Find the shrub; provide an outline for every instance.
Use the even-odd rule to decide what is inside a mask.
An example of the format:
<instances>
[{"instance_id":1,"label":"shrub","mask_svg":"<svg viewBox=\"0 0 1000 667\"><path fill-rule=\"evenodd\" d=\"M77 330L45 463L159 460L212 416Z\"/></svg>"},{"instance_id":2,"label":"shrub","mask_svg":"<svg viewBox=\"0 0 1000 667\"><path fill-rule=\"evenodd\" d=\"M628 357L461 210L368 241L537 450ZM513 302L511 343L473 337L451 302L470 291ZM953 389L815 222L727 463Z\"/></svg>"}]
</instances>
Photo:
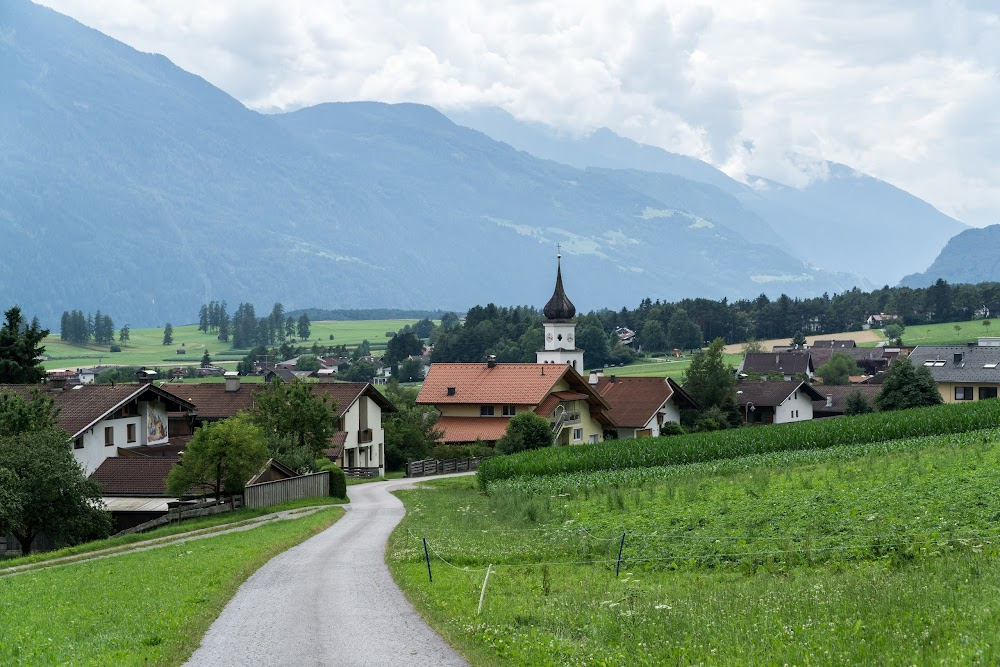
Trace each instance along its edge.
<instances>
[{"instance_id":1,"label":"shrub","mask_svg":"<svg viewBox=\"0 0 1000 667\"><path fill-rule=\"evenodd\" d=\"M660 426L660 436L665 436L684 435L687 431L680 424L672 422L667 422Z\"/></svg>"},{"instance_id":2,"label":"shrub","mask_svg":"<svg viewBox=\"0 0 1000 667\"><path fill-rule=\"evenodd\" d=\"M496 452L492 446L481 444L470 444L466 445L437 445L431 450L428 458L432 459L443 460L476 457L488 457L493 456Z\"/></svg>"},{"instance_id":3,"label":"shrub","mask_svg":"<svg viewBox=\"0 0 1000 667\"><path fill-rule=\"evenodd\" d=\"M346 481L346 476L344 472L336 463L324 458L315 459L314 468L319 472L328 471L330 474L330 496L338 498L347 498Z\"/></svg>"},{"instance_id":4,"label":"shrub","mask_svg":"<svg viewBox=\"0 0 1000 667\"><path fill-rule=\"evenodd\" d=\"M553 434L548 421L533 412L524 412L512 418L507 427L506 433L497 441L496 449L499 454L506 454L552 446L553 440Z\"/></svg>"},{"instance_id":5,"label":"shrub","mask_svg":"<svg viewBox=\"0 0 1000 667\"><path fill-rule=\"evenodd\" d=\"M109 348L109 352L112 353L120 353L121 349L119 345L111 345Z\"/></svg>"}]
</instances>

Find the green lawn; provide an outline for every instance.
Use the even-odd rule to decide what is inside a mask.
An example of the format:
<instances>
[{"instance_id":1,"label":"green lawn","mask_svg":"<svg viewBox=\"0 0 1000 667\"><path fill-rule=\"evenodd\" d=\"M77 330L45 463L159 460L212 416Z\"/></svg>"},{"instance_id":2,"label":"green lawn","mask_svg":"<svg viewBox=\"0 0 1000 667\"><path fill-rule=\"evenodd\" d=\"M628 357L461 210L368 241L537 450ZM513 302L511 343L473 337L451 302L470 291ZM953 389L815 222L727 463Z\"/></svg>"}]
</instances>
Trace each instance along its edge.
<instances>
[{"instance_id":1,"label":"green lawn","mask_svg":"<svg viewBox=\"0 0 1000 667\"><path fill-rule=\"evenodd\" d=\"M93 541L71 547L45 552L31 554L30 556L4 559L0 558L0 574L7 568L30 564L40 564L55 559L73 556L85 557L89 553L101 550L119 548L125 549L134 543L170 537L182 533L210 528L224 529L241 522L268 514L293 509L349 502L345 498L317 497L297 500L270 507L258 508L242 508L235 511L190 519L167 525L145 533L135 533Z\"/></svg>"},{"instance_id":2,"label":"green lawn","mask_svg":"<svg viewBox=\"0 0 1000 667\"><path fill-rule=\"evenodd\" d=\"M120 353L109 353L109 346L91 344L86 346L72 345L59 340L58 331L44 340L47 359L43 365L47 368L74 368L98 365L165 366L199 363L206 348L215 363L240 361L246 351L233 351L229 344L219 341L215 334L208 334L198 331L197 325L174 326L173 345L162 346L163 328L131 329L129 340ZM325 346L343 344L354 347L367 338L374 349L384 349L386 342L386 332L397 331L407 324L413 325L419 320L409 319L338 321L312 322L310 341L303 342L296 340L294 344L309 346L315 343ZM177 354L178 349L186 350L186 354ZM328 339L332 333L334 340Z\"/></svg>"},{"instance_id":3,"label":"green lawn","mask_svg":"<svg viewBox=\"0 0 1000 667\"><path fill-rule=\"evenodd\" d=\"M200 642L202 636L243 581L274 556L326 528L343 515L343 509L333 508L299 519L269 523L255 529L136 553L0 578L0 665L180 665L187 659Z\"/></svg>"},{"instance_id":4,"label":"green lawn","mask_svg":"<svg viewBox=\"0 0 1000 667\"><path fill-rule=\"evenodd\" d=\"M416 490L399 492L409 511L389 542L388 563L409 597L439 631L463 650L473 665L854 664L993 664L1000 658L994 634L1000 615L1000 505L994 471L1000 467L1000 444L995 430L874 445L761 457L730 466L716 462L664 468L663 475L617 476L602 485L597 474L587 483L532 492L512 484L482 496L471 477L431 482L435 491ZM432 555L433 583L429 582L421 538L426 538ZM476 612L488 566L493 565L480 615ZM625 537L621 576L614 575L623 533Z\"/></svg>"}]
</instances>

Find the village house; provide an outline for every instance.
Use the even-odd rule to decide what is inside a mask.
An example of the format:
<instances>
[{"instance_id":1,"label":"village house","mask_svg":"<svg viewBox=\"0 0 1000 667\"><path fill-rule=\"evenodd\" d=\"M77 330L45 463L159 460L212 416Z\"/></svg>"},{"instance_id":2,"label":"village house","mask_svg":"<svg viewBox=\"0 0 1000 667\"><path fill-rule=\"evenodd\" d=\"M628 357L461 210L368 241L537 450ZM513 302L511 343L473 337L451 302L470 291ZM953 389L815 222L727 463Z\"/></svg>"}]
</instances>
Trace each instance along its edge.
<instances>
[{"instance_id":1,"label":"village house","mask_svg":"<svg viewBox=\"0 0 1000 667\"><path fill-rule=\"evenodd\" d=\"M591 372L588 382L609 405L608 416L613 425L612 429L616 438L655 437L660 435L662 426L666 423L680 423L680 409L685 408L698 409L698 405L672 378L648 377L626 377L606 376L599 372Z\"/></svg>"},{"instance_id":2,"label":"village house","mask_svg":"<svg viewBox=\"0 0 1000 667\"><path fill-rule=\"evenodd\" d=\"M1000 387L1000 346L993 344L991 338L984 338L975 343L971 343L964 346L918 346L911 353L908 359L914 366L927 368L937 384L938 390L944 402L949 403L980 400L997 398Z\"/></svg>"},{"instance_id":3,"label":"village house","mask_svg":"<svg viewBox=\"0 0 1000 667\"><path fill-rule=\"evenodd\" d=\"M825 397L807 382L795 380L787 381L772 381L749 380L737 382L736 402L745 423L754 425L777 424L811 420L814 416L814 401L825 401Z\"/></svg>"},{"instance_id":4,"label":"village house","mask_svg":"<svg viewBox=\"0 0 1000 667\"><path fill-rule=\"evenodd\" d=\"M813 400L813 418L817 419L844 415L847 407L848 396L857 393L864 397L870 406L874 406L875 399L881 389L880 384L868 384L861 383L846 385L817 385L812 387L825 397L821 400Z\"/></svg>"},{"instance_id":5,"label":"village house","mask_svg":"<svg viewBox=\"0 0 1000 667\"><path fill-rule=\"evenodd\" d=\"M69 433L73 455L89 476L105 459L119 456L122 448L143 448L167 444L171 436L169 426L171 413L178 422L195 410L191 403L151 384L124 384L112 385L80 384L67 387L62 380L56 380L44 385L0 385L0 393L9 389L27 397L34 390L40 390L52 397L58 410L57 426Z\"/></svg>"},{"instance_id":6,"label":"village house","mask_svg":"<svg viewBox=\"0 0 1000 667\"><path fill-rule=\"evenodd\" d=\"M384 431L382 424L382 413L396 411L392 403L369 383L363 382L320 382L306 385L314 392L324 396L335 405L333 417L336 432L326 455L343 467L378 468L380 476L385 473ZM196 414L195 425L228 418L253 407L255 393L265 389L260 385L242 384L238 376L227 374L225 383L183 384L163 384L163 389L195 406Z\"/></svg>"},{"instance_id":7,"label":"village house","mask_svg":"<svg viewBox=\"0 0 1000 667\"><path fill-rule=\"evenodd\" d=\"M781 375L787 382L802 376L812 379L815 375L815 368L811 353L807 351L786 351L784 352L773 352L749 353L745 355L737 370L738 375Z\"/></svg>"}]
</instances>

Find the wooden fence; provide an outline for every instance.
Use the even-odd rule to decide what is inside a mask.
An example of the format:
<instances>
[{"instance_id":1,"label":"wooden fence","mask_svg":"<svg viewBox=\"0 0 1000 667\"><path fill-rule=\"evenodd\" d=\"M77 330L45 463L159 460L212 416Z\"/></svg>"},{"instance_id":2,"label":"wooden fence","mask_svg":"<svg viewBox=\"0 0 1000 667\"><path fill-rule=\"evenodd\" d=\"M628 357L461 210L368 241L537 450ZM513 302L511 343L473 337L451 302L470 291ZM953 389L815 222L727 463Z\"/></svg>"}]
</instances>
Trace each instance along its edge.
<instances>
[{"instance_id":1,"label":"wooden fence","mask_svg":"<svg viewBox=\"0 0 1000 667\"><path fill-rule=\"evenodd\" d=\"M328 472L324 471L307 475L249 485L244 490L244 503L246 507L268 507L298 499L329 495L330 485Z\"/></svg>"},{"instance_id":2,"label":"wooden fence","mask_svg":"<svg viewBox=\"0 0 1000 667\"><path fill-rule=\"evenodd\" d=\"M380 476L380 469L377 467L343 467L342 469L347 477L358 478L376 478Z\"/></svg>"},{"instance_id":3,"label":"wooden fence","mask_svg":"<svg viewBox=\"0 0 1000 667\"><path fill-rule=\"evenodd\" d=\"M412 461L406 464L406 477L418 477L430 475L476 470L483 457L471 457L465 458L442 460L431 459L418 461Z\"/></svg>"},{"instance_id":4,"label":"wooden fence","mask_svg":"<svg viewBox=\"0 0 1000 667\"><path fill-rule=\"evenodd\" d=\"M213 500L194 503L181 503L171 509L164 515L138 525L119 532L114 536L145 532L157 527L186 519L233 511L243 505L242 498L235 497L219 505Z\"/></svg>"}]
</instances>

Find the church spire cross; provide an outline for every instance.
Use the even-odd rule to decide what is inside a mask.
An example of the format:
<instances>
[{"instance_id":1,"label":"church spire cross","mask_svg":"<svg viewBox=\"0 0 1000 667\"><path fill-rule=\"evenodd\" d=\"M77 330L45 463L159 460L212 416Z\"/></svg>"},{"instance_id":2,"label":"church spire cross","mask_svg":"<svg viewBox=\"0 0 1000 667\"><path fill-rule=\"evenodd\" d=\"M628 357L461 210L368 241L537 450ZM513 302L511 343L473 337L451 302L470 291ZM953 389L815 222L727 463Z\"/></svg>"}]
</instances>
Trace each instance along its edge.
<instances>
[{"instance_id":1,"label":"church spire cross","mask_svg":"<svg viewBox=\"0 0 1000 667\"><path fill-rule=\"evenodd\" d=\"M562 282L561 273L561 251L557 256L557 275L555 289L553 295L543 309L543 313L548 321L562 321L571 320L575 315L576 309L565 293ZM557 243L557 249L561 248Z\"/></svg>"}]
</instances>

